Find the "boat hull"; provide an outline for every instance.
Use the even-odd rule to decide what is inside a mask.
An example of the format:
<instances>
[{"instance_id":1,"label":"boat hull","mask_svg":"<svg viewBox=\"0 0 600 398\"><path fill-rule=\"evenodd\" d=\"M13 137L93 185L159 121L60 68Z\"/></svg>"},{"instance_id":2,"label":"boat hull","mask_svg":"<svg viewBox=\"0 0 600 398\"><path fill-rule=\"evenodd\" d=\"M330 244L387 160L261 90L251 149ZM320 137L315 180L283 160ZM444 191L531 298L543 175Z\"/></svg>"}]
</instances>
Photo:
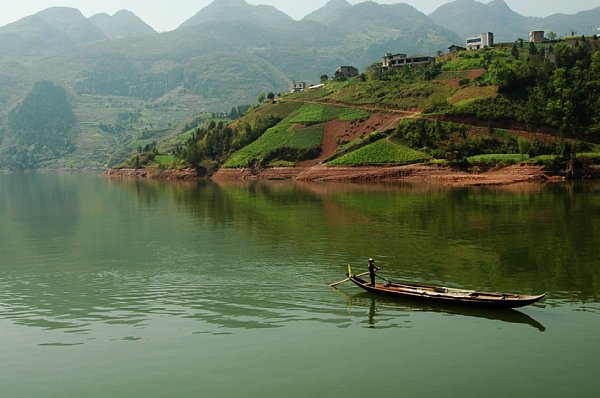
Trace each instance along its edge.
<instances>
[{"instance_id":1,"label":"boat hull","mask_svg":"<svg viewBox=\"0 0 600 398\"><path fill-rule=\"evenodd\" d=\"M368 282L356 276L351 276L350 279L354 284L371 293L439 303L485 307L506 308L517 308L526 306L534 303L545 297L547 293L532 296L507 293L498 293L486 292L420 285L394 283L378 284L373 288Z\"/></svg>"}]
</instances>

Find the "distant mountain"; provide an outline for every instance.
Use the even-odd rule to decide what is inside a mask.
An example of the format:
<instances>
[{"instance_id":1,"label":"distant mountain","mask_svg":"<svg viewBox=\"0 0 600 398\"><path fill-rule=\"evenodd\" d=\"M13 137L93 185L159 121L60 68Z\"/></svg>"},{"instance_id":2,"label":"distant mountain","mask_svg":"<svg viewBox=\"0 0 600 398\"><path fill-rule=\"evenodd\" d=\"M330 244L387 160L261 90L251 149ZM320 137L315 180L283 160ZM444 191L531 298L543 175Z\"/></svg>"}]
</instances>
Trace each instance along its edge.
<instances>
[{"instance_id":1,"label":"distant mountain","mask_svg":"<svg viewBox=\"0 0 600 398\"><path fill-rule=\"evenodd\" d=\"M105 13L97 14L88 19L101 30L107 37L111 39L129 37L137 37L147 35L156 34L157 32L131 11L121 10L111 16Z\"/></svg>"},{"instance_id":2,"label":"distant mountain","mask_svg":"<svg viewBox=\"0 0 600 398\"><path fill-rule=\"evenodd\" d=\"M294 22L291 17L271 6L263 5L254 6L249 4L244 0L215 0L196 14L196 15L184 22L178 29L186 28L212 22L239 21L245 21L267 27L284 27Z\"/></svg>"},{"instance_id":3,"label":"distant mountain","mask_svg":"<svg viewBox=\"0 0 600 398\"><path fill-rule=\"evenodd\" d=\"M525 17L511 10L504 0L495 0L487 4L484 4L474 0L457 0L440 7L429 16L434 22L451 30L457 33L461 39L460 43L464 42L464 38L484 32L494 32L496 42L514 41L518 38L528 38L530 30L535 26L535 22L542 18L531 18Z\"/></svg>"},{"instance_id":4,"label":"distant mountain","mask_svg":"<svg viewBox=\"0 0 600 398\"><path fill-rule=\"evenodd\" d=\"M41 62L22 63L20 58L8 59L6 50L0 53L0 80L9 83L0 87L0 118L19 99L33 82L43 79L52 80L79 94L128 96L145 101L152 101L181 87L205 100L206 109L216 110L253 101L257 93L264 90L276 92L286 90L289 80L317 81L321 74L332 75L336 67L342 64L353 65L363 70L388 52L402 52L410 54L434 54L459 40L454 33L436 24L408 4L384 5L368 2L352 6L343 0L333 0L325 8L330 14L321 13L323 23L308 19L297 21L272 7L249 5L245 0L215 0L175 31L114 40L108 38L127 34L123 25L138 26L143 23L131 13L121 12L113 16L97 15L87 20L78 11L70 9L50 9L3 28L6 32L22 25L41 26L32 23L46 14L68 14L82 26L79 30L71 29L67 33L74 35L63 40L70 45L61 48L53 47L32 54L52 54ZM37 29L33 42L44 41L44 30ZM75 24L63 16L64 26L68 27ZM69 58L60 57L67 49ZM261 70L269 70L267 75L256 72ZM106 30L103 34L94 23ZM148 28L134 30L148 32ZM230 60L219 64L219 59ZM88 32L97 32L91 38ZM202 62L207 64L206 68L201 67ZM237 23L222 23L233 20Z\"/></svg>"},{"instance_id":5,"label":"distant mountain","mask_svg":"<svg viewBox=\"0 0 600 398\"><path fill-rule=\"evenodd\" d=\"M455 32L461 37L461 43L466 37L489 31L494 33L496 42L510 42L520 38L527 39L531 30L543 30L547 32L554 31L559 37L570 36L572 31L581 34L589 35L597 33L596 29L600 24L600 7L570 15L557 14L544 18L523 16L514 11L502 0L494 0L487 4L484 4L474 0L457 0L440 7L429 16L434 22Z\"/></svg>"},{"instance_id":6,"label":"distant mountain","mask_svg":"<svg viewBox=\"0 0 600 398\"><path fill-rule=\"evenodd\" d=\"M597 28L600 27L600 6L591 10L579 12L579 13L571 15L561 14L555 14L543 19L538 26L538 29L548 31L553 31L560 36L566 36L571 35L571 30L575 31L579 35L588 35L597 34Z\"/></svg>"},{"instance_id":7,"label":"distant mountain","mask_svg":"<svg viewBox=\"0 0 600 398\"><path fill-rule=\"evenodd\" d=\"M351 4L345 0L330 0L326 5L319 9L305 16L302 20L309 21L313 21L326 24L336 18L340 15L342 11L352 8Z\"/></svg>"},{"instance_id":8,"label":"distant mountain","mask_svg":"<svg viewBox=\"0 0 600 398\"><path fill-rule=\"evenodd\" d=\"M96 26L86 18L77 9L62 7L53 7L0 28L0 54L4 55L13 54L25 55L27 54L54 53L79 47L92 42L106 39L106 35Z\"/></svg>"},{"instance_id":9,"label":"distant mountain","mask_svg":"<svg viewBox=\"0 0 600 398\"><path fill-rule=\"evenodd\" d=\"M332 15L330 19L326 22L327 25L340 28L349 33L354 33L358 31L389 30L396 32L406 31L406 33L413 31L419 28L436 29L441 31L445 34L451 34L453 33L442 29L430 20L427 16L408 4L381 4L371 1L367 1L355 5L349 8L341 9L336 15Z\"/></svg>"},{"instance_id":10,"label":"distant mountain","mask_svg":"<svg viewBox=\"0 0 600 398\"><path fill-rule=\"evenodd\" d=\"M345 47L349 58L360 65L370 63L378 59L387 52L400 52L412 55L419 54L435 54L436 51L444 49L459 39L454 32L438 25L424 14L407 4L380 4L369 1L346 7L338 1L328 4L326 11L315 15L332 31L331 35L341 41L341 46Z\"/></svg>"},{"instance_id":11,"label":"distant mountain","mask_svg":"<svg viewBox=\"0 0 600 398\"><path fill-rule=\"evenodd\" d=\"M299 22L271 6L253 6L242 0L215 0L176 30L158 34L132 13L120 12L111 17L103 13L87 19L79 11L69 8L52 8L0 28L0 169L3 155L16 157L14 145L31 154L26 144L16 140L22 131L7 122L11 113L23 100L35 82L48 80L65 89L77 120L68 139L76 148L62 165L102 165L107 163L116 146L122 147L135 140L152 141L164 134L176 134L186 121L205 111L224 112L235 106L254 103L258 92L285 92L291 79L316 83L322 74L332 76L338 65L353 65L363 71L386 53L434 54L454 43L464 43L464 37L490 30L502 41L527 36L531 26L564 34L559 28L545 27L544 22L585 33L579 26L593 23L600 9L571 16L556 15L545 19L524 17L510 10L504 1L496 0L486 5L472 0L459 0L437 10L430 18L407 4L380 4L370 1L352 5L344 0L333 0ZM44 158L51 152L45 152L34 159ZM66 144L59 152L71 148Z\"/></svg>"}]
</instances>

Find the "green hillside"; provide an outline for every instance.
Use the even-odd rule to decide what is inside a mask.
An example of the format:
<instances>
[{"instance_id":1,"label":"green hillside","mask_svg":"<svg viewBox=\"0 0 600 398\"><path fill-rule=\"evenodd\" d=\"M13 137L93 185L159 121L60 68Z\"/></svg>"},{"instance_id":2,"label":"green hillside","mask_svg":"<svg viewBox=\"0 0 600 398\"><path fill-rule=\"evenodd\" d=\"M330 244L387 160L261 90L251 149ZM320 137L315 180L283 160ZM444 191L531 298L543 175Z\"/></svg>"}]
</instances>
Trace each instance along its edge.
<instances>
[{"instance_id":1,"label":"green hillside","mask_svg":"<svg viewBox=\"0 0 600 398\"><path fill-rule=\"evenodd\" d=\"M271 124L265 125L242 147L229 146L209 159L215 164L228 168L288 166L304 165L307 160L332 165L382 165L430 162L444 162L461 166L521 163L537 163L560 168L564 162L591 164L599 161L600 121L600 42L591 38L533 46L516 44L473 52L463 52L442 57L432 64L384 71L376 64L356 78L328 81L321 87L283 96L274 104L268 103L245 115L231 126L234 138L241 130L240 126L258 117L270 117ZM327 154L326 142L336 147Z\"/></svg>"},{"instance_id":2,"label":"green hillside","mask_svg":"<svg viewBox=\"0 0 600 398\"><path fill-rule=\"evenodd\" d=\"M0 166L16 169L28 168L33 165L42 163L56 156L64 156L73 151L74 147L73 143L74 139L72 132L75 122L73 107L64 88L47 81L40 81L34 85L30 93L8 115L7 129L0 137L0 141L3 145L0 154Z\"/></svg>"},{"instance_id":3,"label":"green hillside","mask_svg":"<svg viewBox=\"0 0 600 398\"><path fill-rule=\"evenodd\" d=\"M450 44L464 44L464 38L408 5L365 2L352 5L342 0L333 2L298 22L272 7L250 5L244 0L216 0L175 31L156 34L133 14L125 12L86 19L77 9L54 7L0 28L0 169L107 168L129 162L147 148L176 161L161 167L174 167L193 158L192 166L206 159L207 171L223 164L238 165L248 161L269 164L297 164L301 159L323 163L375 131L390 133L398 124L394 117L399 109L448 120L475 119L477 125L533 131L542 130L569 138L591 140L598 129L596 70L597 39L577 40L535 46L501 46L488 50L440 58L433 66L385 72L369 66L388 52L427 55L444 53ZM280 98L281 102L309 103L314 107L299 119L288 119L288 128L266 124L267 128L235 130L217 148L195 130L208 128L213 117L226 124L240 114L229 109L256 102L257 93L284 93L292 79L316 84L324 75L332 76L339 65L354 65L364 72L357 78L344 81L329 81L323 88ZM27 147L28 136L8 120L39 81L49 81L65 90L75 118L60 149L46 145ZM482 22L516 31L508 20L524 26L526 19L519 18L500 0L479 7L499 15L495 20L477 18L460 28ZM269 127L292 137L235 161L237 151L257 140ZM297 133L316 124L323 124L321 150L305 147L316 142L321 127ZM592 21L597 10L574 15L569 21ZM221 133L229 134L228 129L211 130L210 138L219 142ZM278 110L279 122L291 116ZM331 107L345 109L331 116ZM330 106L319 110L314 104ZM336 122L343 130L335 131ZM389 116L377 115L385 110Z\"/></svg>"},{"instance_id":4,"label":"green hillside","mask_svg":"<svg viewBox=\"0 0 600 398\"><path fill-rule=\"evenodd\" d=\"M336 23L329 25L308 21L295 21L271 7L253 6L242 0L233 2L219 0L175 31L158 34L132 29L141 22L133 15L97 16L87 20L76 10L64 8L49 9L0 29L0 135L12 135L11 127L6 125L9 112L26 96L37 81L47 80L67 90L76 116L76 125L72 132L73 150L18 165L4 156L0 156L0 168L92 168L112 167L125 161L137 152L138 147L156 142L160 152L169 151L180 134L198 118L204 118L211 113L228 113L232 107L254 103L259 91L279 93L287 90L291 79L316 82L323 73L332 74L338 65L351 63L362 69L388 51L419 53L441 50L458 39L453 33L437 26L413 9L396 9L394 18L387 18L386 6L368 5L373 17L367 21L364 17L359 31ZM401 32L396 26L405 12L410 16L403 19ZM5 139L0 145L0 153L8 148ZM355 18L362 16L358 6ZM424 38L415 42L412 35ZM119 16L126 16L124 24ZM106 34L97 28L100 24Z\"/></svg>"}]
</instances>

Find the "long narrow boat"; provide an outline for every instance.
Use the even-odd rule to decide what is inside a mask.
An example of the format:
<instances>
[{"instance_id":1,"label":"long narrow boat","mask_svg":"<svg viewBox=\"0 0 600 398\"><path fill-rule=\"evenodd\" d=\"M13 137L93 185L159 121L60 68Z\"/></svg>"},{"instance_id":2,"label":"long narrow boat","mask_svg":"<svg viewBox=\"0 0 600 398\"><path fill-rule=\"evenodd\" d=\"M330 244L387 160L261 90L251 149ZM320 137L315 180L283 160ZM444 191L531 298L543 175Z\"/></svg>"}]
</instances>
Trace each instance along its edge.
<instances>
[{"instance_id":1,"label":"long narrow boat","mask_svg":"<svg viewBox=\"0 0 600 398\"><path fill-rule=\"evenodd\" d=\"M348 279L355 284L368 292L412 299L425 300L441 303L452 303L456 304L505 308L516 308L526 306L536 302L545 297L546 293L539 295L524 295L509 293L504 293L484 292L472 290L466 290L453 288L400 283L388 281L384 283L377 283L373 288L370 283L356 275L350 275Z\"/></svg>"}]
</instances>

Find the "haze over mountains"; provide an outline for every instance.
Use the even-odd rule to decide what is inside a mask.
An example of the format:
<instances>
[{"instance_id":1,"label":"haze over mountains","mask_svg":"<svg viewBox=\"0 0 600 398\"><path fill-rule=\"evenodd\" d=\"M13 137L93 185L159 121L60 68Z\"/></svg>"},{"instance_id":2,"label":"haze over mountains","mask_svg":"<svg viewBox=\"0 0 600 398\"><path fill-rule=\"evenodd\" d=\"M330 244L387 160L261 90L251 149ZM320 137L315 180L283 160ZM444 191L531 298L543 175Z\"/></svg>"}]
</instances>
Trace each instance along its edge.
<instances>
[{"instance_id":1,"label":"haze over mountains","mask_svg":"<svg viewBox=\"0 0 600 398\"><path fill-rule=\"evenodd\" d=\"M515 12L502 0L494 0L486 4L473 0L457 0L440 7L429 16L434 22L451 30L463 38L481 32L494 31L496 40L502 42L513 41L519 38L527 38L530 31L537 30L552 31L561 36L568 36L573 31L579 34L593 35L597 33L596 29L600 26L600 7L590 10L571 15L555 14L545 18L523 16Z\"/></svg>"},{"instance_id":2,"label":"haze over mountains","mask_svg":"<svg viewBox=\"0 0 600 398\"><path fill-rule=\"evenodd\" d=\"M291 17L272 6L264 5L250 5L244 0L219 0L210 4L201 10L195 15L180 25L179 29L203 24L213 22L223 22L242 21L251 22L258 25L262 25L274 27L284 27L295 21Z\"/></svg>"},{"instance_id":3,"label":"haze over mountains","mask_svg":"<svg viewBox=\"0 0 600 398\"><path fill-rule=\"evenodd\" d=\"M21 97L36 80L49 79L73 88L78 84L90 93L130 95L144 99L157 98L180 86L205 99L204 104L211 108L224 99L227 106L250 101L258 90L280 91L286 89L288 80L295 79L314 81L323 73L330 74L338 64L351 64L363 69L389 51L413 54L434 54L445 49L451 44L463 44L465 36L485 31L494 31L497 41L511 41L521 37L525 38L531 29L542 29L564 35L570 32L588 33L596 21L600 21L600 8L572 15L554 15L547 18L525 17L511 10L503 0L483 4L473 0L457 0L441 7L429 16L406 4L380 4L369 1L353 5L345 0L332 0L298 22L272 6L250 5L244 0L216 0L186 21L175 31L159 34L130 11L121 11L112 16L101 13L86 19L77 9L61 7L50 8L0 28L0 82L7 83L0 88L0 114ZM139 87L139 80L147 82L158 76L160 80L150 92ZM111 76L105 71L113 67L125 76ZM49 57L42 64L33 61ZM176 78L163 79L165 74Z\"/></svg>"},{"instance_id":4,"label":"haze over mountains","mask_svg":"<svg viewBox=\"0 0 600 398\"><path fill-rule=\"evenodd\" d=\"M573 15L556 15L546 18L528 18L515 13L501 0L485 4L470 0L458 0L441 7L429 16L406 4L380 4L369 1L353 5L344 0L332 0L298 22L274 7L249 5L245 0L216 0L170 32L158 33L133 13L123 10L114 15L98 14L86 19L78 9L60 7L50 8L0 28L0 160L2 148L17 142L18 133L7 127L7 116L30 91L33 84L41 80L49 80L65 88L74 107L78 124L73 133L75 145L83 127L101 123L116 123L120 120L135 120L138 126L157 126L167 129L202 111L226 111L239 104L253 103L259 91L286 91L290 80L317 81L322 74L333 75L335 68L343 64L354 65L363 70L388 52L433 55L453 44L463 44L466 36L486 31L493 31L499 41L510 41L527 36L530 29L542 29L564 35L571 31L589 34L590 26L600 19L600 8ZM156 110L163 109L170 119L146 116ZM135 118L123 119L122 113L135 113ZM103 135L102 140L123 140ZM173 110L180 112L176 121ZM119 109L114 98L120 98Z\"/></svg>"},{"instance_id":5,"label":"haze over mountains","mask_svg":"<svg viewBox=\"0 0 600 398\"><path fill-rule=\"evenodd\" d=\"M139 36L155 34L158 33L156 31L133 13L130 11L122 10L111 16L107 14L103 13L92 16L88 19L101 30L107 37L111 39L135 36Z\"/></svg>"}]
</instances>

